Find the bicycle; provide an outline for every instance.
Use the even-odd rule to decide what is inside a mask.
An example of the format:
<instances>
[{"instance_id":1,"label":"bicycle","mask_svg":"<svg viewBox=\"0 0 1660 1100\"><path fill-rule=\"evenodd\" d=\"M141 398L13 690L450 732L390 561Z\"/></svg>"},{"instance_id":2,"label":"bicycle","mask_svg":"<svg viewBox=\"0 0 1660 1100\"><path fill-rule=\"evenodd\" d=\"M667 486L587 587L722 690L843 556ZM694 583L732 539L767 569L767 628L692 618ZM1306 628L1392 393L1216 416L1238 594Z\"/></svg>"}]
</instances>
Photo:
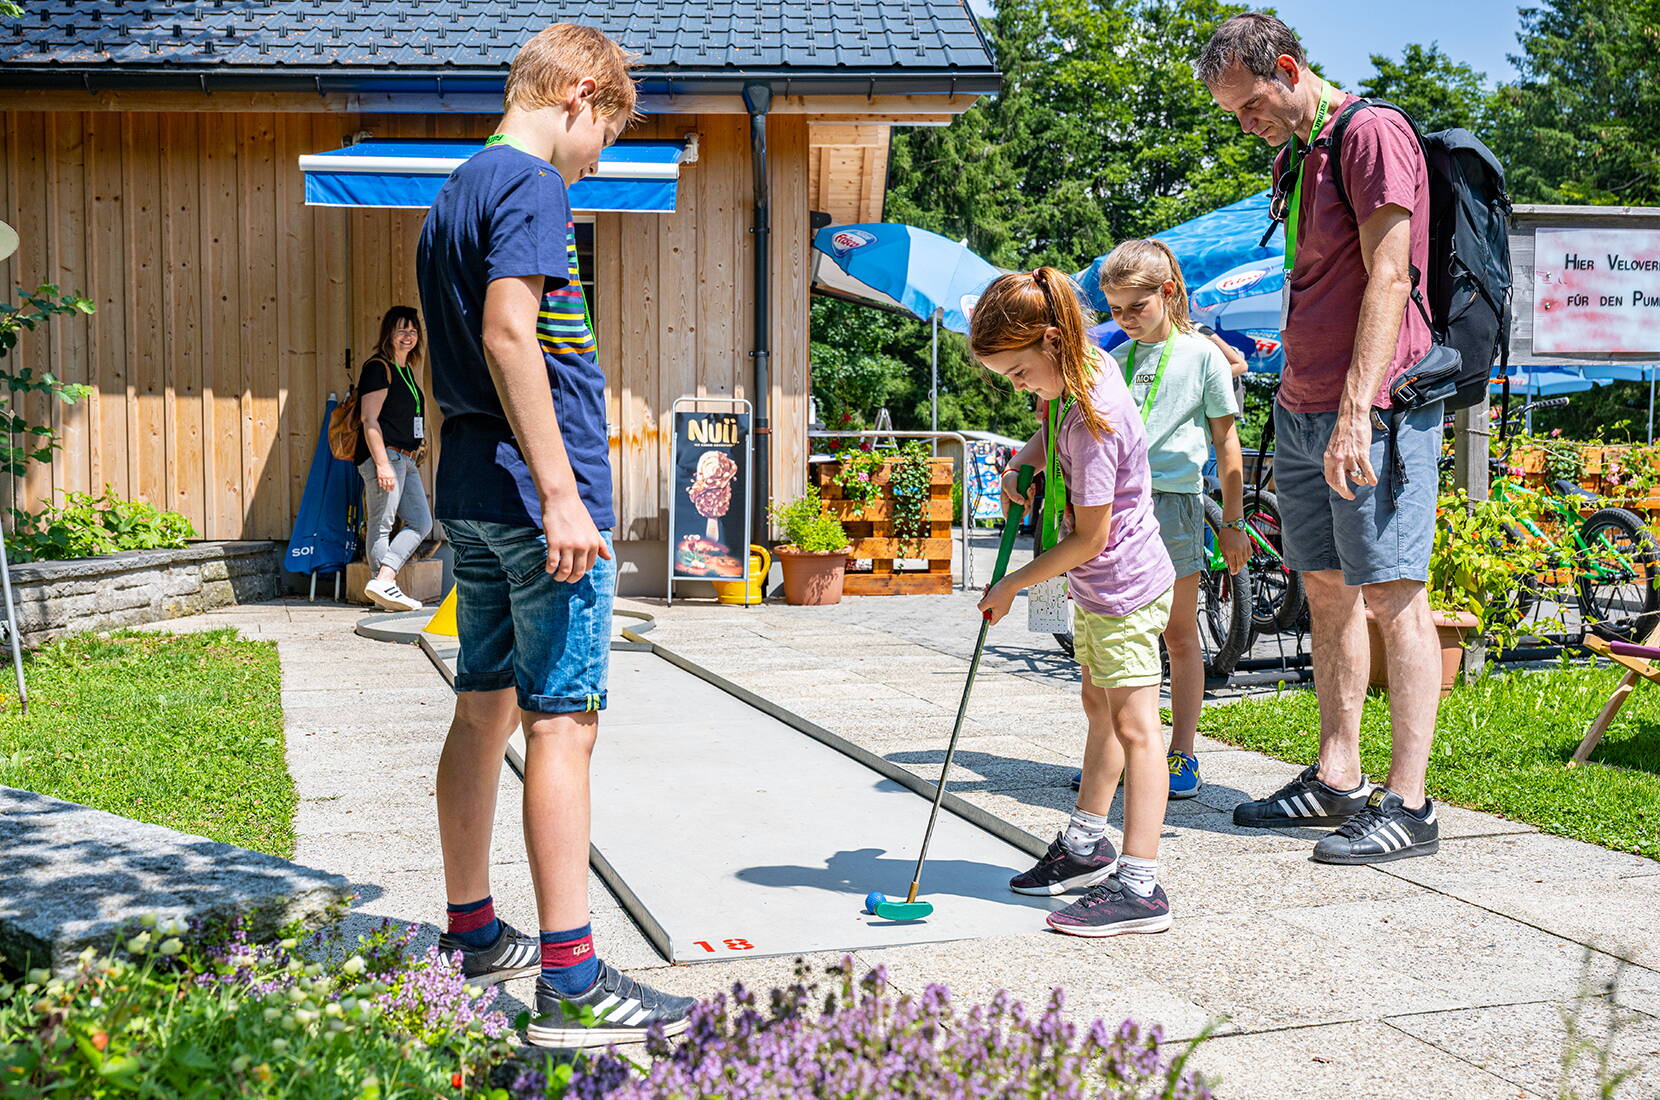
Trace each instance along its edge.
<instances>
[{"instance_id":1,"label":"bicycle","mask_svg":"<svg viewBox=\"0 0 1660 1100\"><path fill-rule=\"evenodd\" d=\"M1514 443L1508 432L1510 422L1540 408L1562 407L1570 401L1562 396L1528 403L1506 420L1500 429L1508 440L1501 458L1489 458L1491 499L1520 504L1525 498L1536 498L1540 511L1550 514L1567 536L1550 534L1524 512L1517 510L1514 523L1503 524L1511 546L1519 553L1536 554L1536 561L1518 584L1506 609L1519 621L1540 601L1546 585L1542 578L1567 573L1573 578L1575 601L1585 630L1609 640L1641 642L1660 619L1660 547L1640 516L1626 508L1605 505L1604 498L1566 479L1553 479L1550 493L1528 488L1510 474L1510 456ZM1587 518L1581 510L1592 505L1599 505Z\"/></svg>"},{"instance_id":2,"label":"bicycle","mask_svg":"<svg viewBox=\"0 0 1660 1100\"><path fill-rule=\"evenodd\" d=\"M1303 625L1307 612L1306 594L1300 574L1285 563L1283 552L1283 525L1275 493L1264 489L1247 487L1244 519L1247 525L1245 532L1251 543L1252 552L1248 564L1252 597L1252 641L1261 636L1296 629ZM1219 501L1219 490L1214 490L1211 498Z\"/></svg>"}]
</instances>

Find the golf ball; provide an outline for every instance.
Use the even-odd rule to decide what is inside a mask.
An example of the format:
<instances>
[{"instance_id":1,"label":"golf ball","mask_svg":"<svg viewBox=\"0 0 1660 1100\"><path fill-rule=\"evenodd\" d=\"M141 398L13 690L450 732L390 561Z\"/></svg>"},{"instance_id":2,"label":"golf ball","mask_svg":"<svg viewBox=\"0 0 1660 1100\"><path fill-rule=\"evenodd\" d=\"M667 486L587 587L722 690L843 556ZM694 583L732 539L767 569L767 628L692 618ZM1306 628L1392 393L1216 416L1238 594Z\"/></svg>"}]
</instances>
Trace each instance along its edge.
<instances>
[{"instance_id":1,"label":"golf ball","mask_svg":"<svg viewBox=\"0 0 1660 1100\"><path fill-rule=\"evenodd\" d=\"M877 905L888 900L885 895L879 892L871 892L865 898L865 907L867 912L874 914L876 910Z\"/></svg>"}]
</instances>

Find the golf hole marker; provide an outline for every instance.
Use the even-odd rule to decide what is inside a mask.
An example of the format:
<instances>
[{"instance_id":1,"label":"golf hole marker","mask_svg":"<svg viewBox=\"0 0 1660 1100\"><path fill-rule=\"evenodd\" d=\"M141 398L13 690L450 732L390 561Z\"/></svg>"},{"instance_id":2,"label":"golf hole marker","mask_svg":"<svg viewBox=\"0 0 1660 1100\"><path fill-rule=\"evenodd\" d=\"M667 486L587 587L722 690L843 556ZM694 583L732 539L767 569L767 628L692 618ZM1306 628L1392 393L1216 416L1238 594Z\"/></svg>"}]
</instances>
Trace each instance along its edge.
<instances>
[{"instance_id":1,"label":"golf hole marker","mask_svg":"<svg viewBox=\"0 0 1660 1100\"><path fill-rule=\"evenodd\" d=\"M731 938L718 941L726 951L739 952L754 950L755 946L746 939L736 938ZM710 953L720 953L720 950L707 941L693 941L692 946L701 948Z\"/></svg>"}]
</instances>

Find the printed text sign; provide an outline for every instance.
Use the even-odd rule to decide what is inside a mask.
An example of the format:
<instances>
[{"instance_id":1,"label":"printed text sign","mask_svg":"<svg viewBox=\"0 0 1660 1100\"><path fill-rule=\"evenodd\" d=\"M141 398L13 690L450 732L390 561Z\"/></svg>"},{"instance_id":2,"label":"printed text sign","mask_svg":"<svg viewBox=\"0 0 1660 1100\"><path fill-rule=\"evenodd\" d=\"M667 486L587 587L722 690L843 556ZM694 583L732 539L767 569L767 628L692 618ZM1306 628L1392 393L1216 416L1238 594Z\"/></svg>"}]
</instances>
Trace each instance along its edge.
<instances>
[{"instance_id":1,"label":"printed text sign","mask_svg":"<svg viewBox=\"0 0 1660 1100\"><path fill-rule=\"evenodd\" d=\"M1660 353L1660 231L1623 229L1572 229L1542 228L1535 230L1535 287L1533 353Z\"/></svg>"}]
</instances>

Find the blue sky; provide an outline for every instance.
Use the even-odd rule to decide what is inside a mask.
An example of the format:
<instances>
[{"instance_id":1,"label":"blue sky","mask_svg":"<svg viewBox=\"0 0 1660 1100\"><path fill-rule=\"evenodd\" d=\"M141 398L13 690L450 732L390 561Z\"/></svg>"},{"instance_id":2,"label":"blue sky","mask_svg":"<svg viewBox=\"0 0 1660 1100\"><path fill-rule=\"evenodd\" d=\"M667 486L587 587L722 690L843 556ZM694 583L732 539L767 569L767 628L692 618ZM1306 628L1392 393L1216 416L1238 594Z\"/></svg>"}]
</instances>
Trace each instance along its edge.
<instances>
[{"instance_id":1,"label":"blue sky","mask_svg":"<svg viewBox=\"0 0 1660 1100\"><path fill-rule=\"evenodd\" d=\"M1510 79L1515 75L1505 56L1517 51L1520 0L1390 0L1380 3L1338 3L1333 0L1279 0L1271 6L1297 30L1309 53L1332 79L1352 90L1371 72L1370 54L1380 53L1398 57L1405 44L1437 41L1452 59L1469 64L1495 82ZM980 14L990 10L990 0L970 0L971 7Z\"/></svg>"}]
</instances>

